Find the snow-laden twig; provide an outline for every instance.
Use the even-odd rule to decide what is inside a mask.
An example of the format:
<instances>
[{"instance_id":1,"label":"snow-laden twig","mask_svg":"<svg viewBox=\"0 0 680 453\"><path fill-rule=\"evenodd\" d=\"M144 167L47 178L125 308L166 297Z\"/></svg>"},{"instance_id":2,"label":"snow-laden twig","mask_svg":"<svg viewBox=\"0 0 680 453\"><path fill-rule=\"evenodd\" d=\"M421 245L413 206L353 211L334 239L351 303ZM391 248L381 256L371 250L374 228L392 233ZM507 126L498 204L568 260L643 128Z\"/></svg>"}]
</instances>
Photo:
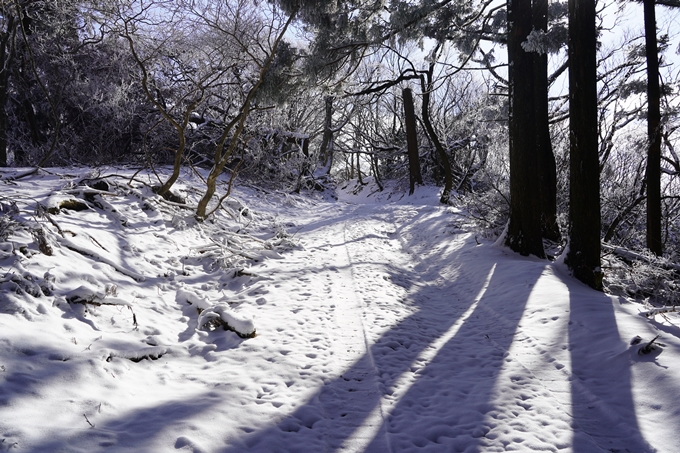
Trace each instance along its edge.
<instances>
[{"instance_id":1,"label":"snow-laden twig","mask_svg":"<svg viewBox=\"0 0 680 453\"><path fill-rule=\"evenodd\" d=\"M613 246L606 243L602 243L602 247L603 249L612 253L625 259L632 260L636 260L648 263L651 263L651 257L640 253L639 253L617 246ZM680 272L680 264L676 264L665 260L658 260L657 265L662 268L675 270Z\"/></svg>"},{"instance_id":2,"label":"snow-laden twig","mask_svg":"<svg viewBox=\"0 0 680 453\"><path fill-rule=\"evenodd\" d=\"M67 248L83 255L87 257L95 259L112 267L118 272L134 279L139 282L145 281L146 277L142 275L126 269L107 258L83 247L82 247L69 239L70 238L63 237L57 238L59 242Z\"/></svg>"},{"instance_id":3,"label":"snow-laden twig","mask_svg":"<svg viewBox=\"0 0 680 453\"><path fill-rule=\"evenodd\" d=\"M68 194L81 196L90 195L103 195L116 197L120 195L109 191L100 190L87 186L83 186L73 189L65 190L61 192Z\"/></svg>"},{"instance_id":4,"label":"snow-laden twig","mask_svg":"<svg viewBox=\"0 0 680 453\"><path fill-rule=\"evenodd\" d=\"M677 305L675 306L667 306L656 308L642 312L639 314L648 318L654 317L655 315L660 314L676 312L680 311Z\"/></svg>"},{"instance_id":5,"label":"snow-laden twig","mask_svg":"<svg viewBox=\"0 0 680 453\"><path fill-rule=\"evenodd\" d=\"M99 306L105 305L114 306L121 306L126 307L132 312L133 324L136 329L138 324L136 315L132 307L132 304L122 299L115 297L107 297L109 294L108 289L106 294L102 294L84 285L82 285L64 295L65 299L71 304L79 304ZM115 294L115 289L113 293Z\"/></svg>"}]
</instances>

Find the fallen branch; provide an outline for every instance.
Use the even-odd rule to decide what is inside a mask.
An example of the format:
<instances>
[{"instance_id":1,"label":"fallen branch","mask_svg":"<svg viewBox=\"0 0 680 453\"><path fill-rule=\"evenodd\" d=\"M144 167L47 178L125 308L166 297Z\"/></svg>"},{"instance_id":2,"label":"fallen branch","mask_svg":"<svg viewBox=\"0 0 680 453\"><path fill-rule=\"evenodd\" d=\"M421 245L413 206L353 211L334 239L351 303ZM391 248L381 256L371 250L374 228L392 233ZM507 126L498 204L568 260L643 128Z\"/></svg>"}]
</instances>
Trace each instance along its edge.
<instances>
[{"instance_id":1,"label":"fallen branch","mask_svg":"<svg viewBox=\"0 0 680 453\"><path fill-rule=\"evenodd\" d=\"M109 191L101 190L87 186L74 189L66 190L62 191L67 194L83 196L88 195L103 195L116 197L120 196L118 194Z\"/></svg>"},{"instance_id":2,"label":"fallen branch","mask_svg":"<svg viewBox=\"0 0 680 453\"><path fill-rule=\"evenodd\" d=\"M638 352L639 355L645 355L650 353L657 349L654 345L654 343L659 337L659 335L657 335L649 342L644 346L639 349Z\"/></svg>"},{"instance_id":3,"label":"fallen branch","mask_svg":"<svg viewBox=\"0 0 680 453\"><path fill-rule=\"evenodd\" d=\"M645 311L640 313L643 317L644 316L648 318L653 317L658 314L670 313L679 311L679 306L675 305L677 306L666 306Z\"/></svg>"},{"instance_id":4,"label":"fallen branch","mask_svg":"<svg viewBox=\"0 0 680 453\"><path fill-rule=\"evenodd\" d=\"M146 359L151 360L157 360L171 351L168 348L161 346L156 347L144 348L138 350L126 351L111 351L105 360L109 362L114 358L123 358L136 363Z\"/></svg>"},{"instance_id":5,"label":"fallen branch","mask_svg":"<svg viewBox=\"0 0 680 453\"><path fill-rule=\"evenodd\" d=\"M633 260L642 261L650 264L654 264L664 269L671 270L680 271L680 264L677 264L669 262L664 262L661 260L654 260L654 262L646 255L622 248L618 246L613 246L606 243L602 243L602 248L626 260Z\"/></svg>"},{"instance_id":6,"label":"fallen branch","mask_svg":"<svg viewBox=\"0 0 680 453\"><path fill-rule=\"evenodd\" d=\"M16 181L23 178L30 176L37 173L37 172L42 169L40 167L36 167L36 168L26 171L18 173L10 177L6 177L5 179L9 181ZM2 177L1 175L0 178Z\"/></svg>"},{"instance_id":7,"label":"fallen branch","mask_svg":"<svg viewBox=\"0 0 680 453\"><path fill-rule=\"evenodd\" d=\"M92 428L93 428L96 426L90 422L86 414L83 414L83 415L85 418L87 422L90 426Z\"/></svg>"},{"instance_id":8,"label":"fallen branch","mask_svg":"<svg viewBox=\"0 0 680 453\"><path fill-rule=\"evenodd\" d=\"M117 298L111 298L105 299L105 296L89 291L86 287L82 286L72 291L66 298L66 301L70 304L77 304L99 306L105 305L110 306L122 306L126 307L131 311L133 320L133 326L138 329L138 324L136 315L130 303L129 303Z\"/></svg>"},{"instance_id":9,"label":"fallen branch","mask_svg":"<svg viewBox=\"0 0 680 453\"><path fill-rule=\"evenodd\" d=\"M95 253L80 246L69 239L64 237L58 238L59 242L67 248L82 255L99 261L109 265L120 273L132 278L136 281L141 282L146 280L146 277L124 268L115 263L111 260Z\"/></svg>"}]
</instances>

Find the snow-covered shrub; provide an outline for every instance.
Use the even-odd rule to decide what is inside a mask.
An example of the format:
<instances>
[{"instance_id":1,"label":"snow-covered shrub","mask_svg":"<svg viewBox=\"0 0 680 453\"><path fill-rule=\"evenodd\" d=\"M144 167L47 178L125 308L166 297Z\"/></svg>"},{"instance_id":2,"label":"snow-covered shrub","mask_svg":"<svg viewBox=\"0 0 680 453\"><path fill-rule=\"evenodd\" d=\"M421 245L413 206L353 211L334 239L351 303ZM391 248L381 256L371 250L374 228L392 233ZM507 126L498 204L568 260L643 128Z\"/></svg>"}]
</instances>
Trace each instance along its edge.
<instances>
[{"instance_id":1,"label":"snow-covered shrub","mask_svg":"<svg viewBox=\"0 0 680 453\"><path fill-rule=\"evenodd\" d=\"M7 241L8 237L14 233L21 228L21 224L17 221L11 217L7 215L0 215L0 241Z\"/></svg>"},{"instance_id":2,"label":"snow-covered shrub","mask_svg":"<svg viewBox=\"0 0 680 453\"><path fill-rule=\"evenodd\" d=\"M22 224L15 218L19 211L16 203L13 202L9 203L0 203L0 241L7 241L8 237L22 228Z\"/></svg>"},{"instance_id":3,"label":"snow-covered shrub","mask_svg":"<svg viewBox=\"0 0 680 453\"><path fill-rule=\"evenodd\" d=\"M0 292L12 292L21 295L27 294L34 297L40 297L43 295L39 286L34 283L31 279L26 279L22 276L14 273L12 273L1 278L0 279Z\"/></svg>"},{"instance_id":4,"label":"snow-covered shrub","mask_svg":"<svg viewBox=\"0 0 680 453\"><path fill-rule=\"evenodd\" d=\"M294 249L300 246L294 238L294 234L288 233L284 225L277 223L274 226L275 232L274 237L265 242L265 248L272 250L283 251Z\"/></svg>"},{"instance_id":5,"label":"snow-covered shrub","mask_svg":"<svg viewBox=\"0 0 680 453\"><path fill-rule=\"evenodd\" d=\"M458 196L459 203L464 207L472 221L479 231L480 235L495 240L502 232L509 217L509 166L507 154L507 147L505 143L498 140L491 144L486 160L486 164L484 168L475 173L474 177L470 182L470 190Z\"/></svg>"},{"instance_id":6,"label":"snow-covered shrub","mask_svg":"<svg viewBox=\"0 0 680 453\"><path fill-rule=\"evenodd\" d=\"M180 231L184 231L188 229L189 227L188 222L187 224L188 217L177 214L172 217L171 223L173 227Z\"/></svg>"},{"instance_id":7,"label":"snow-covered shrub","mask_svg":"<svg viewBox=\"0 0 680 453\"><path fill-rule=\"evenodd\" d=\"M603 264L605 268L604 287L608 293L632 298L639 301L645 300L656 304L667 305L675 305L680 304L680 267L667 259L656 256L649 252L638 253L617 249L617 254L612 253L603 255Z\"/></svg>"}]
</instances>

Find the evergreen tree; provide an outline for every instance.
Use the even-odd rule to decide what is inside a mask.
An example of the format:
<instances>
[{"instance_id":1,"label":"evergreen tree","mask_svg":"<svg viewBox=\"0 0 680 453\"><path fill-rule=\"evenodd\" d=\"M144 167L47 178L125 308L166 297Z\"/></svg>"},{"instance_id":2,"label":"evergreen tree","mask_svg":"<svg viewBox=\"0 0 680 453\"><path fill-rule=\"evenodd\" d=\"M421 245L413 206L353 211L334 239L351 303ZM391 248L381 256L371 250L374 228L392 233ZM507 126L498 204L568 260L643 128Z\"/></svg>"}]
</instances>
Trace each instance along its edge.
<instances>
[{"instance_id":1,"label":"evergreen tree","mask_svg":"<svg viewBox=\"0 0 680 453\"><path fill-rule=\"evenodd\" d=\"M533 52L534 80L535 137L538 157L540 161L539 169L540 174L539 182L541 227L542 237L555 241L560 240L560 233L557 221L557 206L556 202L557 190L557 176L555 158L552 148L549 125L549 103L548 96L549 92L548 73L548 50L544 48ZM532 20L533 30L544 34L548 33L548 0L533 0L532 11Z\"/></svg>"},{"instance_id":2,"label":"evergreen tree","mask_svg":"<svg viewBox=\"0 0 680 453\"><path fill-rule=\"evenodd\" d=\"M661 217L661 140L662 135L661 126L660 101L659 64L658 48L656 33L655 0L643 0L644 14L645 38L645 51L647 66L647 84L648 106L647 124L648 128L648 151L646 176L647 196L647 229L646 236L647 248L658 256L662 256Z\"/></svg>"},{"instance_id":3,"label":"evergreen tree","mask_svg":"<svg viewBox=\"0 0 680 453\"><path fill-rule=\"evenodd\" d=\"M600 198L598 142L597 85L596 50L597 44L595 0L569 0L569 68L570 162L570 217L569 248L566 261L576 278L596 289L601 290L603 274L600 265Z\"/></svg>"},{"instance_id":4,"label":"evergreen tree","mask_svg":"<svg viewBox=\"0 0 680 453\"><path fill-rule=\"evenodd\" d=\"M509 26L507 42L509 70L509 93L510 99L509 122L510 168L510 217L506 240L506 244L513 250L523 255L533 254L540 257L545 257L541 235L540 208L540 156L535 136L527 132L535 129L535 115L534 66L533 53L525 51L522 45L527 39L532 29L532 0L509 0L508 5L508 18Z\"/></svg>"}]
</instances>

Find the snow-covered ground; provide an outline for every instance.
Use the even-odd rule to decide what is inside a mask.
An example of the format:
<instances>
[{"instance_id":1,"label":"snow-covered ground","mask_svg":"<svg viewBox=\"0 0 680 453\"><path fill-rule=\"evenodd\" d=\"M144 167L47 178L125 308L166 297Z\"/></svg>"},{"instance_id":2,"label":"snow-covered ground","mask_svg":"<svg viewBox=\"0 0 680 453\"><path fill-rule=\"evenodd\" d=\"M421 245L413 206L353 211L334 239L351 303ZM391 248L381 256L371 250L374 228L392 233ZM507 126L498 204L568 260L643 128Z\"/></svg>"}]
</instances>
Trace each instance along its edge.
<instances>
[{"instance_id":1,"label":"snow-covered ground","mask_svg":"<svg viewBox=\"0 0 680 453\"><path fill-rule=\"evenodd\" d=\"M369 195L368 185L358 195L343 190L336 200L237 187L227 209L201 225L193 221L192 212L158 198L146 184L153 182L147 174L130 181L118 175L107 178L108 186L85 180L87 170L54 170L11 182L3 172L1 204L5 224L0 224L0 452L494 452L494 451L680 452L680 321L675 313L651 320L639 315L644 307L588 289L571 277L560 263L521 257L465 231L466 217L456 209L440 206L435 188L421 188L411 197L394 192ZM196 201L201 182L184 173L178 187L190 204ZM68 198L85 203L87 209L45 212ZM637 351L658 334L661 346L646 356ZM131 177L132 171L110 170Z\"/></svg>"}]
</instances>

